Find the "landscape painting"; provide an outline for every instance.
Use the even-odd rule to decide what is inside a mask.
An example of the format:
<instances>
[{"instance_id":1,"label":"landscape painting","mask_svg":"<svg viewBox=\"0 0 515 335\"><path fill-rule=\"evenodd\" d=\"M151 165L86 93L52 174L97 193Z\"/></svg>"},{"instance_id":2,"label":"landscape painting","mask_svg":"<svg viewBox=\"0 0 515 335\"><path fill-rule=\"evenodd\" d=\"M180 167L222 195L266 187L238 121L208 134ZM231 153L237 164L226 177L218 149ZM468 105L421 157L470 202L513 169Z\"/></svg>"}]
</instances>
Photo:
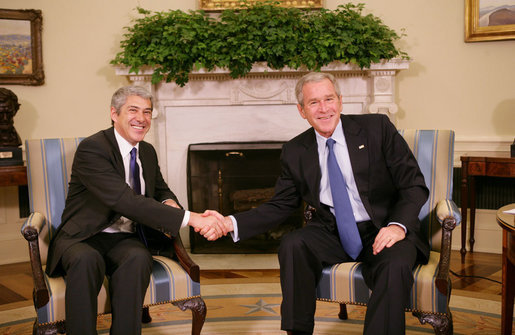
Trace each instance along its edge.
<instances>
[{"instance_id":1,"label":"landscape painting","mask_svg":"<svg viewBox=\"0 0 515 335\"><path fill-rule=\"evenodd\" d=\"M44 81L44 75L42 63L42 49L41 42L42 20L41 10L27 9L22 10L8 9L0 9L0 84L25 85L43 85Z\"/></svg>"},{"instance_id":2,"label":"landscape painting","mask_svg":"<svg viewBox=\"0 0 515 335\"><path fill-rule=\"evenodd\" d=\"M495 26L515 24L515 0L480 0L479 9L479 27Z\"/></svg>"},{"instance_id":3,"label":"landscape painting","mask_svg":"<svg viewBox=\"0 0 515 335\"><path fill-rule=\"evenodd\" d=\"M465 42L501 41L502 40L515 39L515 0L465 0Z\"/></svg>"},{"instance_id":4,"label":"landscape painting","mask_svg":"<svg viewBox=\"0 0 515 335\"><path fill-rule=\"evenodd\" d=\"M30 21L24 20L18 20L0 19L0 74L31 74L32 72L31 34L30 25Z\"/></svg>"}]
</instances>

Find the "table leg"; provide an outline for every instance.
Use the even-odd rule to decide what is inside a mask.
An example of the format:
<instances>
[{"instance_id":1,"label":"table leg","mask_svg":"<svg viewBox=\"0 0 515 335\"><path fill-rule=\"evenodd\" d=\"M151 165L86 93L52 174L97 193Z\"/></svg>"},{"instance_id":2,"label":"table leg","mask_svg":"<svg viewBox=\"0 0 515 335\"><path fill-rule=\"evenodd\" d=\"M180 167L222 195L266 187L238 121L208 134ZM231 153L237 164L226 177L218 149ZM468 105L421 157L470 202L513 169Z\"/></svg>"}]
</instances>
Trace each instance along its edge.
<instances>
[{"instance_id":1,"label":"table leg","mask_svg":"<svg viewBox=\"0 0 515 335\"><path fill-rule=\"evenodd\" d=\"M502 273L502 300L501 323L501 331L503 335L512 335L513 312L514 306L515 287L513 283L515 279L515 265L510 260L508 254L515 251L508 249L515 247L515 236L507 231L503 230Z\"/></svg>"},{"instance_id":2,"label":"table leg","mask_svg":"<svg viewBox=\"0 0 515 335\"><path fill-rule=\"evenodd\" d=\"M469 238L469 244L470 252L473 252L473 249L475 241L474 237L475 233L475 225L476 203L476 193L475 189L476 183L475 177L469 177L469 186L468 190L469 194L469 203L468 203L470 210L470 216L469 223L470 221Z\"/></svg>"},{"instance_id":3,"label":"table leg","mask_svg":"<svg viewBox=\"0 0 515 335\"><path fill-rule=\"evenodd\" d=\"M462 258L462 263L464 262L464 258L466 253L466 243L467 221L468 195L468 180L466 171L467 167L465 162L462 162L462 167L461 172L462 170L461 183L461 214L462 218L461 227L461 247L460 251Z\"/></svg>"}]
</instances>

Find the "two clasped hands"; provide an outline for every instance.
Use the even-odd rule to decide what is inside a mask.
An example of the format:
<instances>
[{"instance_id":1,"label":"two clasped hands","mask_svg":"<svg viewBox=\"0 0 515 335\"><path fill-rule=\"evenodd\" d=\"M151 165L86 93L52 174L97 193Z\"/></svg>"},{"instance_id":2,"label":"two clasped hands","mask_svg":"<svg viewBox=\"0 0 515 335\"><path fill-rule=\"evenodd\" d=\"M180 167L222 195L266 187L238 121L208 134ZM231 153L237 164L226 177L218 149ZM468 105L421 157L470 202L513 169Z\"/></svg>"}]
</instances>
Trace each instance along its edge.
<instances>
[{"instance_id":1,"label":"two clasped hands","mask_svg":"<svg viewBox=\"0 0 515 335\"><path fill-rule=\"evenodd\" d=\"M233 223L230 217L225 217L216 211L214 210L207 210L202 214L191 212L190 215L189 225L194 228L195 232L199 233L208 240L211 241L217 240L219 238L226 235L234 230Z\"/></svg>"},{"instance_id":2,"label":"two clasped hands","mask_svg":"<svg viewBox=\"0 0 515 335\"><path fill-rule=\"evenodd\" d=\"M207 210L203 213L190 212L190 215L188 225L194 228L195 232L199 233L209 241L214 241L221 237L226 235L234 230L233 223L230 217L225 217L215 210ZM181 208L176 201L169 199L163 202L166 205L177 208Z\"/></svg>"}]
</instances>

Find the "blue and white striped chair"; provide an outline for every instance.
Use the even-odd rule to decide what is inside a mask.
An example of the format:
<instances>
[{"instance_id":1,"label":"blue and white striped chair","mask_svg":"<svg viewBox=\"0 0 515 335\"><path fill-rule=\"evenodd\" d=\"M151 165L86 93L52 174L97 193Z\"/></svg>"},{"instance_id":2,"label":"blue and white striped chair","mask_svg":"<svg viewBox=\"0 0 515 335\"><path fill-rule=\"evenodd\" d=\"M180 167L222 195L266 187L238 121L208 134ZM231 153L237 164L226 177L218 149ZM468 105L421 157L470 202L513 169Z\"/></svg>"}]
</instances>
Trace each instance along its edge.
<instances>
[{"instance_id":1,"label":"blue and white striped chair","mask_svg":"<svg viewBox=\"0 0 515 335\"><path fill-rule=\"evenodd\" d=\"M34 282L33 300L37 315L33 329L33 334L65 333L65 281L63 277L53 278L49 277L44 273L49 242L61 222L61 215L64 208L73 158L81 138L26 140L26 147L30 206L31 214L22 227L22 233L28 243ZM185 250L180 239L176 238L172 241L177 260L161 256L154 256L153 272L144 302L143 318L142 322L150 322L149 306L167 303L172 303L183 310L191 308L193 316L192 334L199 335L206 316L206 306L200 295L200 269L191 259ZM98 314L110 313L107 278L98 297Z\"/></svg>"},{"instance_id":2,"label":"blue and white striped chair","mask_svg":"<svg viewBox=\"0 0 515 335\"><path fill-rule=\"evenodd\" d=\"M429 241L431 249L429 262L425 265L419 265L413 271L415 281L412 289L410 305L405 309L412 312L423 324L427 322L433 326L436 334L453 334L452 316L449 307L451 284L449 277L449 272L452 230L461 222L461 216L456 205L452 200L452 186L454 142L454 132L450 130L399 130L413 152L424 175L426 184L430 191L429 199L423 207L419 216ZM370 292L363 279L361 263L350 262L337 264L325 268L317 289L318 300L340 303L340 319L347 319L346 304L366 305L370 296ZM312 213L306 212L306 220Z\"/></svg>"}]
</instances>

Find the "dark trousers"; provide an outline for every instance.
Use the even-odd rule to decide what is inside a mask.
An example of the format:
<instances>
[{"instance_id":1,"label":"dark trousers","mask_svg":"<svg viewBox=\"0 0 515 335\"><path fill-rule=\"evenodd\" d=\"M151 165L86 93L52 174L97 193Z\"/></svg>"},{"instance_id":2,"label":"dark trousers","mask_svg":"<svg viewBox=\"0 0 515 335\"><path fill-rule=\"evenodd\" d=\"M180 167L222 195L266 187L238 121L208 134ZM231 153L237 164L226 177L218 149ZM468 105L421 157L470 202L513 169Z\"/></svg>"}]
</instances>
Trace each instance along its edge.
<instances>
[{"instance_id":1,"label":"dark trousers","mask_svg":"<svg viewBox=\"0 0 515 335\"><path fill-rule=\"evenodd\" d=\"M282 329L312 333L314 326L314 315L316 307L316 287L321 277L323 267L337 263L352 261L343 249L336 232L331 232L324 225L313 222L283 237L279 250L280 274L283 300L281 305ZM378 230L371 222L357 224L359 229L364 248L357 260L363 262L363 276L372 293L367 308L365 319L364 333L373 335L388 334L392 335L405 334L405 314L404 309L409 302L409 296L413 283L412 270L416 262L417 252L416 248L412 242L406 239L398 242L390 248L386 248L376 256L372 254L372 245Z\"/></svg>"},{"instance_id":2,"label":"dark trousers","mask_svg":"<svg viewBox=\"0 0 515 335\"><path fill-rule=\"evenodd\" d=\"M96 334L97 298L106 275L109 279L109 293L111 306L112 320L110 334L128 335L141 333L141 321L143 300L149 283L152 265L152 256L135 234L121 233L100 233L90 238L69 248L62 257L62 265L65 271L66 291L65 297L66 329L67 334Z\"/></svg>"}]
</instances>

